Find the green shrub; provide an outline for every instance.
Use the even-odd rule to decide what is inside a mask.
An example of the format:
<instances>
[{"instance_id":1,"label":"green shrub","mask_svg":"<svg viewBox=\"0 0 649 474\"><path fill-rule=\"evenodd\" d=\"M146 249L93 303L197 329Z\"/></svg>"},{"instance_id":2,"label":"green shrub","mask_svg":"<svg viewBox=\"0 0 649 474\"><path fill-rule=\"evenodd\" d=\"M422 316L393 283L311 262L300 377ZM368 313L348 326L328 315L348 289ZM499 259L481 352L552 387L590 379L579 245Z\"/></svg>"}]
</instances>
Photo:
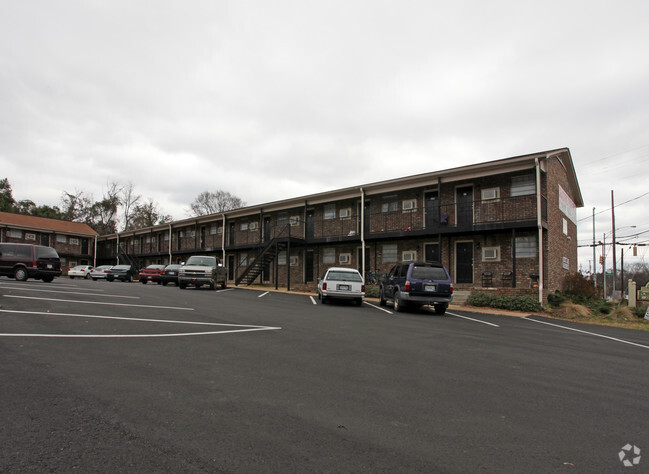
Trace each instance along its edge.
<instances>
[{"instance_id":1,"label":"green shrub","mask_svg":"<svg viewBox=\"0 0 649 474\"><path fill-rule=\"evenodd\" d=\"M543 310L542 305L535 299L529 295L517 296L494 295L486 293L472 293L467 302L469 305L481 307L488 307L507 310L529 312L538 312Z\"/></svg>"},{"instance_id":2,"label":"green shrub","mask_svg":"<svg viewBox=\"0 0 649 474\"><path fill-rule=\"evenodd\" d=\"M379 287L374 285L366 285L365 288L365 296L367 297L374 298L378 298L379 296Z\"/></svg>"}]
</instances>

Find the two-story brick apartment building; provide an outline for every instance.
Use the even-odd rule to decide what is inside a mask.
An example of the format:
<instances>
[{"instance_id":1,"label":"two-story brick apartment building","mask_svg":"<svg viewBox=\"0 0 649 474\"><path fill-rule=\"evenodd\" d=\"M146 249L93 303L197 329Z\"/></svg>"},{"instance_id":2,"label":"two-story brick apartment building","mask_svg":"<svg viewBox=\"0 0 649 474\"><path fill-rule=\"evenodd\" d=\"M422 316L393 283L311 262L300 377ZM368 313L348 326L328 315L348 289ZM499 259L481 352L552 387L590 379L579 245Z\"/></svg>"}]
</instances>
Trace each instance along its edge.
<instances>
[{"instance_id":1,"label":"two-story brick apartment building","mask_svg":"<svg viewBox=\"0 0 649 474\"><path fill-rule=\"evenodd\" d=\"M79 264L93 265L95 252L94 248L95 240L98 234L87 224L4 212L0 212L0 242L27 243L48 246L54 248L60 256L63 270Z\"/></svg>"},{"instance_id":2,"label":"two-story brick apartment building","mask_svg":"<svg viewBox=\"0 0 649 474\"><path fill-rule=\"evenodd\" d=\"M98 239L98 260L102 263L115 263L118 257L136 259L141 265L184 261L191 254L211 254L219 256L227 264L231 284L260 283L315 287L317 279L331 266L348 266L365 270L367 276L386 272L399 260L437 260L447 266L457 289L496 288L504 292L538 294L541 299L559 287L565 275L577 271L577 242L576 207L584 207L569 148L554 150L399 178L253 206L114 235L102 236Z\"/></svg>"}]
</instances>

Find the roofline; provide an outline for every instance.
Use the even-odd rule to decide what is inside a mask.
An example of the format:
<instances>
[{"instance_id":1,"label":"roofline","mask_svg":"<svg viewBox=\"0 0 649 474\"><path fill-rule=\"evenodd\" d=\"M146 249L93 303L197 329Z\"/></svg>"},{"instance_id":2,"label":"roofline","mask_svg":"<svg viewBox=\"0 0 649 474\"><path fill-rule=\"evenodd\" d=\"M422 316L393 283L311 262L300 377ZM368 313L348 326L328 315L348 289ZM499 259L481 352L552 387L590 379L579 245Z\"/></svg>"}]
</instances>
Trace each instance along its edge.
<instances>
[{"instance_id":1,"label":"roofline","mask_svg":"<svg viewBox=\"0 0 649 474\"><path fill-rule=\"evenodd\" d=\"M442 183L446 183L487 176L498 173L505 173L533 169L536 165L536 160L547 160L554 157L558 158L566 169L577 207L583 207L583 201L569 148L565 147L540 152L441 170L396 178L281 200L239 208L212 214L193 217L141 229L124 231L108 235L143 235L157 231L169 226L180 227L205 222L213 223L215 219L233 218L286 210L338 200L358 198L363 192L366 196L416 187L437 186Z\"/></svg>"}]
</instances>

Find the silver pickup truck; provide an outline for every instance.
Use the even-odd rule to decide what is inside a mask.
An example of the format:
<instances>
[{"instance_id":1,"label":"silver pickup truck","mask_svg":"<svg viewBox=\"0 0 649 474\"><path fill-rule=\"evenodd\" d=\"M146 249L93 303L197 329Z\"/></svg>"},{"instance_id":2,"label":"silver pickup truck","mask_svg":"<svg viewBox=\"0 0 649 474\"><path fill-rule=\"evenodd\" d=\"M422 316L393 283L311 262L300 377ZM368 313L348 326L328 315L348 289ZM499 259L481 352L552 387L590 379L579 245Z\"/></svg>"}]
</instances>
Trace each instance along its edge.
<instances>
[{"instance_id":1,"label":"silver pickup truck","mask_svg":"<svg viewBox=\"0 0 649 474\"><path fill-rule=\"evenodd\" d=\"M199 288L203 285L209 285L210 289L215 289L219 285L223 288L227 288L227 273L226 269L220 262L218 258L211 256L191 256L184 265L180 268L178 279L179 283L178 285L180 289L185 289L189 284Z\"/></svg>"}]
</instances>

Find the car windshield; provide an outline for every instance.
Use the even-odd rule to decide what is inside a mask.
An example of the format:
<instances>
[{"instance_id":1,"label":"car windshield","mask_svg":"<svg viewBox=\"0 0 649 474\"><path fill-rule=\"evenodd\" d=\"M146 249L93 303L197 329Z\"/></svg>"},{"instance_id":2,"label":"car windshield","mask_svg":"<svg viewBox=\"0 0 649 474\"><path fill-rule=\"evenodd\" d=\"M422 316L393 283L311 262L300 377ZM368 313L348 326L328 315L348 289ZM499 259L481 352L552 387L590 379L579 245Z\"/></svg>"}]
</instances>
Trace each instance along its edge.
<instances>
[{"instance_id":1,"label":"car windshield","mask_svg":"<svg viewBox=\"0 0 649 474\"><path fill-rule=\"evenodd\" d=\"M359 273L355 272L337 271L330 271L327 275L326 280L358 282L362 282L362 279Z\"/></svg>"},{"instance_id":2,"label":"car windshield","mask_svg":"<svg viewBox=\"0 0 649 474\"><path fill-rule=\"evenodd\" d=\"M440 267L426 266L414 266L412 272L412 278L422 280L447 280L448 278L444 269Z\"/></svg>"},{"instance_id":3,"label":"car windshield","mask_svg":"<svg viewBox=\"0 0 649 474\"><path fill-rule=\"evenodd\" d=\"M126 270L130 269L130 266L128 265L120 265L112 267L112 270Z\"/></svg>"},{"instance_id":4,"label":"car windshield","mask_svg":"<svg viewBox=\"0 0 649 474\"><path fill-rule=\"evenodd\" d=\"M186 264L188 265L205 266L214 266L216 265L216 261L215 257L207 257L193 256L188 259Z\"/></svg>"}]
</instances>

